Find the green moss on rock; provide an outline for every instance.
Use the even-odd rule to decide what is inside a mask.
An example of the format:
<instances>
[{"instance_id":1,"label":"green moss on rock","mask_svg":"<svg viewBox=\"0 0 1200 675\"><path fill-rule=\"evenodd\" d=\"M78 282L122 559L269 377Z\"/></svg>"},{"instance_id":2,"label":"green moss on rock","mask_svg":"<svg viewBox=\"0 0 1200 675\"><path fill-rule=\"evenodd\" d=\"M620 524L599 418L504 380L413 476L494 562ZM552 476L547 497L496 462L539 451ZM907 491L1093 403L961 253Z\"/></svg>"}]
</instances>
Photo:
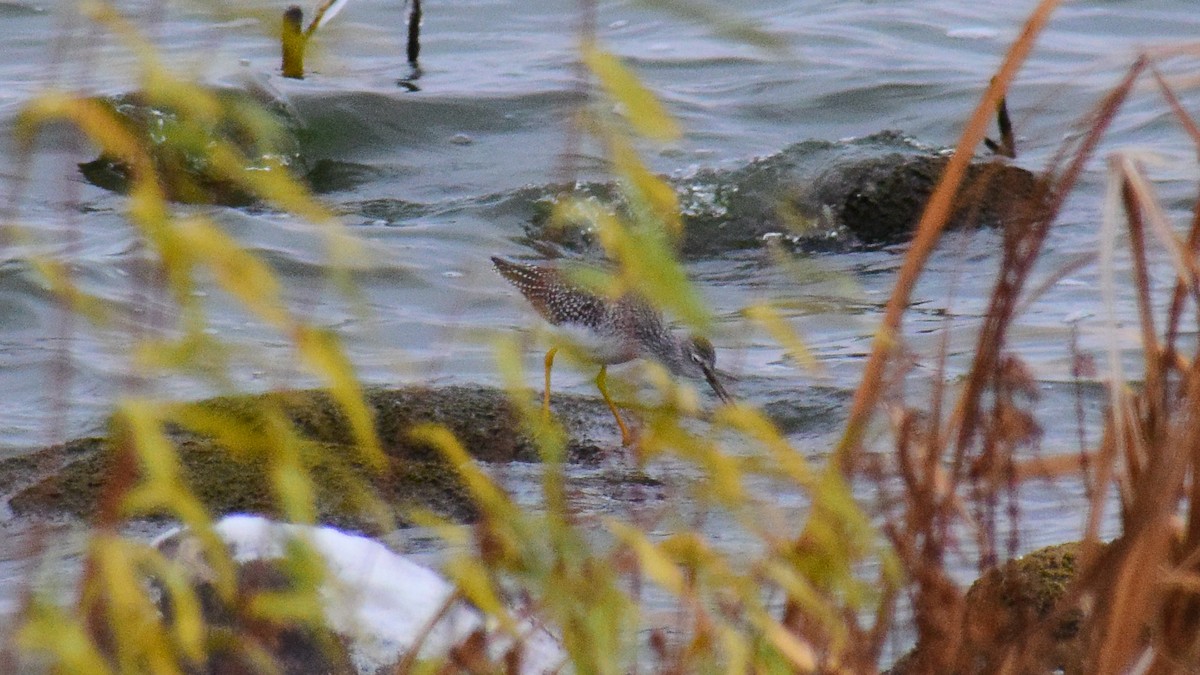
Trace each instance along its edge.
<instances>
[{"instance_id":1,"label":"green moss on rock","mask_svg":"<svg viewBox=\"0 0 1200 675\"><path fill-rule=\"evenodd\" d=\"M455 521L472 521L477 515L476 508L453 469L439 462L390 458L387 467L380 473L369 471L358 462L350 461L351 447L333 444L314 444L305 454L304 460L316 490L317 513L319 521L353 529L373 531L380 525L369 518L373 498L380 498L388 508L388 516L401 525L409 524L406 515L411 508L423 508ZM266 458L236 458L209 439L181 439L176 445L189 488L213 514L252 513L280 516L268 474L269 464ZM85 518L93 513L102 490L117 462L107 443L97 451L67 465L63 470L17 493L10 500L10 506L17 515L58 513ZM136 514L152 517L166 514Z\"/></svg>"},{"instance_id":2,"label":"green moss on rock","mask_svg":"<svg viewBox=\"0 0 1200 675\"><path fill-rule=\"evenodd\" d=\"M436 449L410 435L415 425L431 423L446 426L474 458L487 462L538 461L536 446L522 431L514 408L503 391L479 387L450 386L437 388L374 389L366 391L366 400L375 417L376 433L387 455L413 459L436 460L440 455ZM252 428L263 428L267 421L263 411L276 404L305 438L316 442L349 445L354 441L347 418L325 390L298 390L257 395L216 397L200 403L201 409L234 419ZM555 395L555 409L569 426L581 431L586 419L594 417L601 409L593 399Z\"/></svg>"},{"instance_id":3,"label":"green moss on rock","mask_svg":"<svg viewBox=\"0 0 1200 675\"><path fill-rule=\"evenodd\" d=\"M992 570L973 585L972 590L968 592L968 598L974 593L979 595L995 593L1004 606L1029 612L1039 619L1049 615L1057 602L1064 594L1067 586L1075 577L1079 543L1071 542L1041 549L1011 561L1001 568Z\"/></svg>"},{"instance_id":4,"label":"green moss on rock","mask_svg":"<svg viewBox=\"0 0 1200 675\"><path fill-rule=\"evenodd\" d=\"M479 387L371 389L366 397L386 459L386 466L377 473L362 462L345 415L326 390L306 390L213 398L195 404L208 420L228 420L254 447L226 448L210 437L175 428L171 432L189 487L214 515L243 512L280 516L269 475L271 447L266 440L270 411L281 411L301 438L301 458L315 486L318 518L321 522L370 532L389 519L404 526L412 509L422 509L461 523L475 519L479 513L455 470L446 464L437 450L411 437L410 430L417 424L442 424L451 430L473 457L487 462L537 461L536 446L522 433L513 407L503 391ZM89 518L117 462L109 442L101 438L87 438L0 463L0 480L15 515L65 515ZM581 397L555 396L555 408L568 427L572 442L567 455L587 459L598 451L587 435L599 424L616 428L602 402Z\"/></svg>"},{"instance_id":5,"label":"green moss on rock","mask_svg":"<svg viewBox=\"0 0 1200 675\"><path fill-rule=\"evenodd\" d=\"M947 672L966 674L991 672L1000 665L1007 649L1019 641L1024 660L1019 673L1063 672L1069 675L1080 672L1088 652L1080 633L1083 611L1078 607L1059 607L1076 574L1080 543L1072 542L1039 549L987 571L970 587L964 598L965 616L961 626L947 626L946 630L963 630L956 663ZM894 675L929 672L946 667L929 663L929 656L920 644L898 661L888 672ZM1029 633L1032 627L1037 627L1037 633Z\"/></svg>"},{"instance_id":6,"label":"green moss on rock","mask_svg":"<svg viewBox=\"0 0 1200 675\"><path fill-rule=\"evenodd\" d=\"M96 452L102 448L106 441L98 437L89 437L74 440L68 443L48 447L34 452L0 460L0 494L10 494L37 477L58 469L65 463Z\"/></svg>"}]
</instances>

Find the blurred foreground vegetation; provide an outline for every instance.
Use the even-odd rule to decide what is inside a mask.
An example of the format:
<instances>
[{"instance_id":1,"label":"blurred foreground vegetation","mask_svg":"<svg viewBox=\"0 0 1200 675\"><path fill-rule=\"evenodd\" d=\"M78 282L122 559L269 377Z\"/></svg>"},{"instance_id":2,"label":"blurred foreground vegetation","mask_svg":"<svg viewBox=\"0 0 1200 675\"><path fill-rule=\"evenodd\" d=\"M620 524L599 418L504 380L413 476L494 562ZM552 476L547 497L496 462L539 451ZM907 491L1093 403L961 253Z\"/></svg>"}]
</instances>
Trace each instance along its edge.
<instances>
[{"instance_id":1,"label":"blurred foreground vegetation","mask_svg":"<svg viewBox=\"0 0 1200 675\"><path fill-rule=\"evenodd\" d=\"M1004 261L968 381L954 399L879 412L889 369L904 357L901 326L908 295L946 219L957 187L1002 97L1055 3L1041 3L980 101L909 249L841 444L823 466L812 463L750 401L722 406L705 419L694 390L651 368L655 404L647 405L633 463L670 457L697 469L689 496L747 532L754 550L726 551L678 514L580 523L563 469L571 457L564 426L541 415L514 339L497 344L497 363L507 386L512 424L498 431L526 439L540 460L544 510L522 509L463 447L464 431L413 421L389 429L449 469L469 499L475 523L466 529L428 508L397 509L377 478L404 465L380 436L380 408L357 380L333 330L301 320L288 306L271 268L199 209L181 209L166 157L198 159L207 182L268 208L297 215L324 234L331 288L357 303L348 264L362 248L290 170L284 131L263 107L216 93L165 68L136 25L113 4L87 1L78 6L94 29L119 36L140 65L139 105L171 112L152 143L114 104L81 91L48 91L28 102L16 126L27 154L48 124L75 126L122 175L126 214L157 271L144 281L170 297L178 322L160 334L130 340L131 365L142 379L200 375L226 391L238 358L208 326L195 288L210 281L292 347L294 360L323 385L323 413L338 417L337 453L287 394L228 399L222 404L169 401L130 394L115 401L97 475L83 575L67 601L32 585L7 649L9 664L62 672L203 672L217 643L272 671L271 645L260 633L226 634L205 629L204 603L178 564L121 528L143 516L170 517L195 532L211 567L214 595L254 622L321 623L320 585L327 575L314 551L301 545L289 553L284 588L240 596L237 569L214 529L213 509L189 475L183 432L212 441L205 449L254 465L262 510L294 524L329 523L326 477L332 474L359 531L389 532L399 521L430 526L455 547L443 570L461 596L505 627L517 625L504 599L519 597L561 642L577 672L869 672L877 669L899 621L913 625L920 650L907 661L908 672L1027 672L1060 666L1072 672L1168 672L1198 664L1200 512L1195 476L1200 465L1200 373L1177 335L1189 303L1200 300L1196 260L1200 214L1186 240L1170 233L1136 160L1113 157L1114 203L1104 233L1109 254L1121 226L1128 232L1137 283L1144 286L1147 239L1169 250L1179 282L1165 315L1142 299L1146 379L1136 387L1114 377L1102 443L1073 457L1021 462L1015 454L1037 434L1028 374L1005 346L1005 334L1027 294L1029 272L1058 209L1136 80L1153 76L1149 59L1140 60L1090 118L1091 128L1044 173L1047 202L1004 229ZM675 256L681 223L675 191L643 163L637 149L678 137L679 127L634 74L584 29L579 48L590 97L575 123L603 149L622 192L622 216L590 200L561 199L552 217L563 226L592 228L616 272L599 282L613 295L635 288L698 332L710 327L710 317ZM999 511L1021 480L1079 474L1091 489L1093 514L1077 548L1045 555L1074 569L1024 622L966 621L971 603L947 572L955 535L965 529L980 543L982 569L1001 558ZM77 286L66 260L47 257L28 260L69 311L100 327L116 320L105 302ZM895 499L886 519L874 518L850 493L856 480L878 480ZM806 354L802 340L765 304L744 312L797 356ZM1116 488L1122 507L1123 536L1104 547L1096 535L1107 492ZM798 523L756 487L765 483L801 494L810 506ZM1067 614L1085 649L1046 656ZM701 12L719 31L777 46L752 28ZM665 619L644 606L651 585L677 608ZM862 452L866 439L890 438L896 447L885 459ZM4 225L15 240L37 237L14 217ZM438 664L412 660L396 670L440 673ZM151 595L150 578L169 600L171 621ZM968 631L991 623L1008 632L980 636ZM902 596L911 602L912 619L900 614ZM186 195L204 195L185 177ZM1180 108L1180 124L1196 129Z\"/></svg>"}]
</instances>

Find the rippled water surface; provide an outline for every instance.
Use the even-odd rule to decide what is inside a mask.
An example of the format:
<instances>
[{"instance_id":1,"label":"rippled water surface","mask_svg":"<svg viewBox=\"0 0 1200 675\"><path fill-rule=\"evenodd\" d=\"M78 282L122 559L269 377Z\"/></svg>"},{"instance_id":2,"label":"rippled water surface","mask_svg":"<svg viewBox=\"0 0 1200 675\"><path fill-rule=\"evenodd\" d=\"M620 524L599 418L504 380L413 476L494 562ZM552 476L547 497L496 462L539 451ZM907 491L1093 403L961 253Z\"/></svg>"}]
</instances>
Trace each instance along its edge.
<instances>
[{"instance_id":1,"label":"rippled water surface","mask_svg":"<svg viewBox=\"0 0 1200 675\"><path fill-rule=\"evenodd\" d=\"M488 255L536 257L524 235L536 201L564 178L569 119L580 103L574 67L576 10L559 2L442 1L427 5L419 92L401 88L404 9L399 1L358 0L319 35L304 82L280 79L274 23L249 17L214 18L204 4L129 2L129 10L174 67L210 83L235 86L250 80L288 103L301 124L301 152L312 162L327 160L340 171L322 196L367 248L355 262L363 295L350 300L327 283L323 237L306 223L270 210L217 208L212 215L233 235L275 267L297 312L339 332L368 383L497 383L491 339L537 325L531 310L488 266ZM803 160L807 141L837 141L892 129L929 149L951 146L1033 2L982 3L971 0L767 0L729 5L790 45L785 55L725 39L709 28L627 2L600 2L597 31L603 43L626 59L683 123L683 139L647 150L652 167L700 190L760 158L788 151ZM94 158L94 150L62 130L49 130L31 167L15 164L12 128L24 101L49 87L72 87L110 95L137 89L128 50L58 14L56 3L0 2L0 38L6 46L0 74L0 171L20 197L19 219L32 236L7 242L0 268L0 383L7 395L0 413L0 456L15 455L48 442L100 430L113 397L128 391L194 398L214 393L198 380L142 381L130 376L129 338L170 324L171 305L145 287L145 253L123 217L125 198L83 182L75 164ZM801 447L821 457L836 436L904 251L900 245L882 250L801 255L783 267L760 249L692 261L687 266L716 313L719 363L738 377L737 393L783 419ZM1091 106L1118 80L1141 46L1176 43L1200 35L1200 18L1190 0L1087 0L1061 7L1009 93L1024 168L1043 167ZM1115 334L1106 327L1099 269L1086 264L1047 290L1017 321L1012 344L1041 384L1045 452L1076 450L1077 403L1093 421L1101 405L1101 388L1075 388L1069 344L1094 355L1117 343L1131 366L1137 361L1134 301L1122 267L1118 274ZM1152 176L1181 228L1196 181L1195 151L1149 86L1135 92L1051 237L1038 280L1096 250L1107 153L1135 147L1157 154ZM917 393L937 374L934 356L946 341L946 377L953 381L965 370L997 262L996 233L953 233L942 242L917 290L905 329L918 362L911 378ZM286 341L248 318L215 290L207 289L212 329L238 346L237 386L249 390L312 384L293 369ZM33 251L64 261L87 290L125 309L122 320L97 328L66 316L23 258ZM1082 521L1077 490L1062 487L1023 496L1027 547L1068 539ZM762 299L776 302L822 363L821 373L800 370L769 337L749 329L739 310ZM604 180L598 149L585 143L571 162L579 180ZM564 367L557 371L556 387L590 394L592 372ZM1197 62L1166 62L1163 72L1186 86ZM1196 110L1200 95L1182 85L1184 107ZM530 343L531 387L541 356ZM597 489L596 510L608 508Z\"/></svg>"}]
</instances>

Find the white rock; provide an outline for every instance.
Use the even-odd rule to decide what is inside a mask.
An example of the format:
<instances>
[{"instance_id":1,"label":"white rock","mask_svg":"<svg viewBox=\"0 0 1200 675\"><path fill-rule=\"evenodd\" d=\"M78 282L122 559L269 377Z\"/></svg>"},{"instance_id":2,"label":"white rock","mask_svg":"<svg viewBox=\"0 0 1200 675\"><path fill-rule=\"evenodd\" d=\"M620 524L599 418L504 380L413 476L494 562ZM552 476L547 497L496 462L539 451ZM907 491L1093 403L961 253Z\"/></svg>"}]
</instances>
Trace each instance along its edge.
<instances>
[{"instance_id":1,"label":"white rock","mask_svg":"<svg viewBox=\"0 0 1200 675\"><path fill-rule=\"evenodd\" d=\"M418 654L423 660L441 657L481 629L486 629L489 655L498 662L512 647L514 639L496 628L479 611L458 600L447 609L455 588L439 574L391 551L377 541L328 527L316 527L279 523L257 516L237 515L224 518L214 527L238 564L283 558L288 540L301 538L326 560L328 581L319 591L329 628L346 639L355 667L362 673L372 673L396 665L421 639ZM562 672L566 656L555 637L527 618L519 623L522 636L520 672L527 675ZM191 546L178 546L178 538L188 536L178 529L158 539L156 546L175 539L175 550L196 550Z\"/></svg>"}]
</instances>

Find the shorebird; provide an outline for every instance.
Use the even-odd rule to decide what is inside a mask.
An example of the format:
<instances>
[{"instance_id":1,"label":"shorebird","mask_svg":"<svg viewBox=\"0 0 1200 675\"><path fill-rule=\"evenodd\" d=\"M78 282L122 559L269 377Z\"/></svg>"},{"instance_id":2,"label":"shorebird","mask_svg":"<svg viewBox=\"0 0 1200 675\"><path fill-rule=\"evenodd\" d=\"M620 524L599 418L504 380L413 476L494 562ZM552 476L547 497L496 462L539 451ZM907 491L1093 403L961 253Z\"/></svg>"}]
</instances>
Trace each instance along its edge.
<instances>
[{"instance_id":1,"label":"shorebird","mask_svg":"<svg viewBox=\"0 0 1200 675\"><path fill-rule=\"evenodd\" d=\"M679 338L668 329L661 314L643 299L633 294L626 294L614 299L606 299L579 287L557 268L518 263L493 256L491 260L499 273L516 287L542 317L552 324L573 333L589 358L601 365L595 383L619 426L624 445L630 445L632 438L606 388L606 370L608 365L624 363L637 358L653 358L674 374L705 378L722 402L728 403L732 400L716 375L714 346L705 338L695 335ZM545 380L543 412L549 414L551 368L558 347L554 346L545 355Z\"/></svg>"}]
</instances>

